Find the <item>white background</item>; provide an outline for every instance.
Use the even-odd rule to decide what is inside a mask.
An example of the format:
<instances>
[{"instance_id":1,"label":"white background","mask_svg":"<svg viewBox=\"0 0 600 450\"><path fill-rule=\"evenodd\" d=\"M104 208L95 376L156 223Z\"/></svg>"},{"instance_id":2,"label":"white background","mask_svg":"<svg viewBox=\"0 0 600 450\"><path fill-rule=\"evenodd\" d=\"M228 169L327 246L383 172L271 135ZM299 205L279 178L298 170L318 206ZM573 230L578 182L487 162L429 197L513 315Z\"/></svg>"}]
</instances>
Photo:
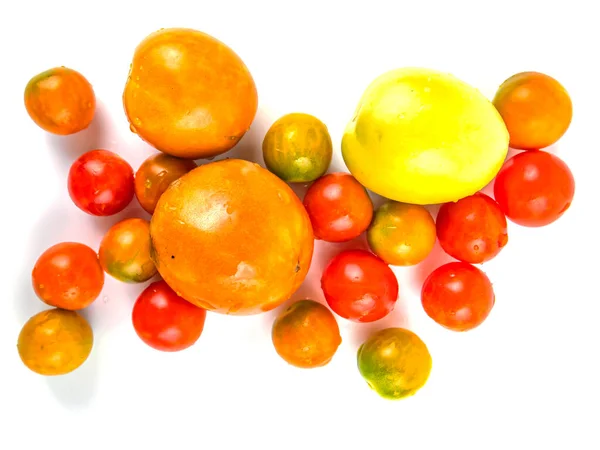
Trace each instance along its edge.
<instances>
[{"instance_id":1,"label":"white background","mask_svg":"<svg viewBox=\"0 0 600 450\"><path fill-rule=\"evenodd\" d=\"M0 12L1 247L0 374L0 449L192 448L215 449L270 448L519 449L598 449L600 322L598 193L600 107L598 62L600 35L592 1L375 1L187 1L66 2L56 1L5 2ZM394 313L379 323L361 326L339 319L344 341L332 362L324 368L306 371L289 367L275 354L269 337L273 314L250 317L208 316L204 333L194 348L177 354L162 354L147 347L135 336L130 320L131 306L144 285L124 285L107 277L103 295L85 312L95 330L95 346L89 360L78 371L60 378L42 378L21 365L15 344L23 322L46 306L36 299L30 284L30 271L38 255L47 247L62 240L78 240L96 248L108 227L125 216L143 215L136 202L122 215L100 219L85 215L69 201L65 180L70 163L84 151L102 147L120 153L136 168L153 150L129 131L120 99L135 46L151 31L172 26L193 27L209 33L231 46L245 60L257 83L261 107L251 130L231 155L261 160L260 143L269 125L281 114L297 111L312 113L327 123L334 141L335 157L332 169L344 169L339 152L342 131L367 83L386 70L403 66L423 66L453 72L491 97L502 80L522 70L538 70L554 76L568 88L574 103L574 121L566 135L553 150L570 165L577 182L574 204L561 220L543 229L525 229L509 224L509 245L484 269L494 284L498 302L483 326L464 335L443 330L425 316L418 297L420 281L441 261L439 247L429 260L415 268L398 270L401 298ZM428 384L415 397L399 402L384 401L369 390L356 369L355 355L358 345L373 329L395 325L409 326L427 342L435 364ZM89 130L67 138L51 136L35 126L23 107L23 89L32 75L60 64L81 71L93 84L98 101L97 117ZM317 284L325 261L343 246L320 246L306 284L294 298L323 299Z\"/></svg>"}]
</instances>

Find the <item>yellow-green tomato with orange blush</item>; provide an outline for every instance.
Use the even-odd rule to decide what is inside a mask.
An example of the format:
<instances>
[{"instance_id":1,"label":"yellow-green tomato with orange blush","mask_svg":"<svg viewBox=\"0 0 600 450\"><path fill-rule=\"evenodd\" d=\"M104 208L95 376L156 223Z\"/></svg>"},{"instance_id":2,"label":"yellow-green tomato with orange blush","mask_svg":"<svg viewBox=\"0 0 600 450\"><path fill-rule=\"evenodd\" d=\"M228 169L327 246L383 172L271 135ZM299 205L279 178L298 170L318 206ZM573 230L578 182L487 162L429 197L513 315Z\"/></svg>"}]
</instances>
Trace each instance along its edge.
<instances>
[{"instance_id":1,"label":"yellow-green tomato with orange blush","mask_svg":"<svg viewBox=\"0 0 600 450\"><path fill-rule=\"evenodd\" d=\"M302 113L292 113L283 116L276 121L267 132L262 145L264 161L270 171L286 182L311 182L325 174L331 162L332 156L332 141L326 125L317 118L311 115Z\"/></svg>"},{"instance_id":2,"label":"yellow-green tomato with orange blush","mask_svg":"<svg viewBox=\"0 0 600 450\"><path fill-rule=\"evenodd\" d=\"M149 222L140 218L130 218L122 221L112 226L102 239L99 252L100 263L106 273L121 281L131 283L137 283L146 281L153 277L157 272L155 265L151 258L151 248Z\"/></svg>"}]
</instances>

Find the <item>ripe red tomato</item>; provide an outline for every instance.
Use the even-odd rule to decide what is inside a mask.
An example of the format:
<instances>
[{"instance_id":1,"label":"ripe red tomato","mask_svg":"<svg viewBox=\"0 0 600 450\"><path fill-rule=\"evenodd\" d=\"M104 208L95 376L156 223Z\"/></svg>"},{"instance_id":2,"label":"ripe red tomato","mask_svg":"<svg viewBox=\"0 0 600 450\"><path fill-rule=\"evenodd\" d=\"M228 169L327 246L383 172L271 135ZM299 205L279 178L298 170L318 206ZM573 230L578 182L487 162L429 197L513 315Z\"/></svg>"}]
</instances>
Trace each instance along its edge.
<instances>
[{"instance_id":1,"label":"ripe red tomato","mask_svg":"<svg viewBox=\"0 0 600 450\"><path fill-rule=\"evenodd\" d=\"M32 271L32 282L35 293L46 304L63 309L72 310L82 309L88 306L99 296L104 284L104 274L96 252L86 245L75 242L63 242L50 247L39 256Z\"/></svg>"},{"instance_id":2,"label":"ripe red tomato","mask_svg":"<svg viewBox=\"0 0 600 450\"><path fill-rule=\"evenodd\" d=\"M163 279L149 285L140 295L136 301L132 314L132 320L134 328L139 337L148 345L157 350L171 352L183 350L193 345L198 339L203 331L206 314L205 310L190 303L177 295Z\"/></svg>"},{"instance_id":3,"label":"ripe red tomato","mask_svg":"<svg viewBox=\"0 0 600 450\"><path fill-rule=\"evenodd\" d=\"M393 310L398 297L398 283L394 273L383 261L374 255L364 250L348 250L340 253L331 260L322 275L321 286L328 304L335 313L344 318L358 322L371 322L381 319Z\"/></svg>"},{"instance_id":4,"label":"ripe red tomato","mask_svg":"<svg viewBox=\"0 0 600 450\"><path fill-rule=\"evenodd\" d=\"M316 239L332 242L345 242L357 237L369 227L373 216L373 204L365 188L351 175L347 173L333 173L321 177L310 186L304 198L304 205L310 217Z\"/></svg>"},{"instance_id":5,"label":"ripe red tomato","mask_svg":"<svg viewBox=\"0 0 600 450\"><path fill-rule=\"evenodd\" d=\"M492 285L485 273L470 264L462 262L452 262L441 266L432 272L425 281L422 288L421 298L423 307L428 316L440 325L455 331L467 331L480 325L488 316L495 302L495 298Z\"/></svg>"},{"instance_id":6,"label":"ripe red tomato","mask_svg":"<svg viewBox=\"0 0 600 450\"><path fill-rule=\"evenodd\" d=\"M447 203L440 208L436 221L436 232L441 246L449 255L458 260L474 264L481 263L488 261L497 255L508 242L507 225L506 217L496 202L490 197L482 193L478 193L455 202Z\"/></svg>"},{"instance_id":7,"label":"ripe red tomato","mask_svg":"<svg viewBox=\"0 0 600 450\"><path fill-rule=\"evenodd\" d=\"M573 176L567 165L559 157L543 151L532 151L518 154L507 161L498 173L494 185L494 192L495 198L502 210L510 220L522 226L535 227L545 226L555 221L563 215L570 206L574 196L575 184Z\"/></svg>"},{"instance_id":8,"label":"ripe red tomato","mask_svg":"<svg viewBox=\"0 0 600 450\"><path fill-rule=\"evenodd\" d=\"M97 216L110 216L123 210L131 201L134 195L134 177L132 168L127 162L115 153L105 150L92 150L79 157L71 166L68 178L68 188L71 199L80 209L89 214Z\"/></svg>"}]
</instances>

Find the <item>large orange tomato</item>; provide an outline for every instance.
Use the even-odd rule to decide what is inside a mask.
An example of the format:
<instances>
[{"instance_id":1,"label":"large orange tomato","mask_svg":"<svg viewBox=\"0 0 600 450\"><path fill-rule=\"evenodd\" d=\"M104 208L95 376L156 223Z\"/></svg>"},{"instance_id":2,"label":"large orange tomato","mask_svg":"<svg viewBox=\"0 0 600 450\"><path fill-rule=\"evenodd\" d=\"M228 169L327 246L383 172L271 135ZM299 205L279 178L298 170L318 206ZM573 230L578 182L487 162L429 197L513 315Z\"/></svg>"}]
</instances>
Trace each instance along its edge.
<instances>
[{"instance_id":1,"label":"large orange tomato","mask_svg":"<svg viewBox=\"0 0 600 450\"><path fill-rule=\"evenodd\" d=\"M255 83L248 69L238 55L222 42L202 32L190 29L162 29L146 37L136 48L123 96L124 107L132 129L144 140L159 150L174 156L193 159L206 158L226 152L236 144L250 127L257 110L258 101Z\"/></svg>"},{"instance_id":2,"label":"large orange tomato","mask_svg":"<svg viewBox=\"0 0 600 450\"><path fill-rule=\"evenodd\" d=\"M228 314L248 315L270 310L287 300L303 281L309 269L313 251L314 239L310 220L301 202L289 186L267 170L254 163L236 159L228 159L198 167L172 183L159 200L151 221L151 235L154 261L161 276L178 295L205 309Z\"/></svg>"}]
</instances>

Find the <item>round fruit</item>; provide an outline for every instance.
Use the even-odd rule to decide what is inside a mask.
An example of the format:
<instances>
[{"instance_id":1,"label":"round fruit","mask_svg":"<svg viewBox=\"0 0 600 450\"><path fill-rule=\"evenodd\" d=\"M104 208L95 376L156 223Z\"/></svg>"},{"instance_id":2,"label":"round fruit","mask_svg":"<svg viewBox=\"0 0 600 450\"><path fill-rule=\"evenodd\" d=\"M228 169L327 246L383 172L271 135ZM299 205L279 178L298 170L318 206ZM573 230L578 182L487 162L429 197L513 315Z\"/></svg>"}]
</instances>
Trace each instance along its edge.
<instances>
[{"instance_id":1,"label":"round fruit","mask_svg":"<svg viewBox=\"0 0 600 450\"><path fill-rule=\"evenodd\" d=\"M100 263L105 272L123 282L135 283L147 281L155 275L157 271L150 254L151 250L149 222L139 218L130 218L113 225L104 236L100 244L99 257Z\"/></svg>"},{"instance_id":2,"label":"round fruit","mask_svg":"<svg viewBox=\"0 0 600 450\"><path fill-rule=\"evenodd\" d=\"M547 225L555 221L563 215L569 208L573 199L575 191L575 182L569 167L558 157L549 153L541 151L520 153L509 159L503 167L496 178L494 185L494 196L500 207L510 220L522 226L539 227Z\"/></svg>"},{"instance_id":3,"label":"round fruit","mask_svg":"<svg viewBox=\"0 0 600 450\"><path fill-rule=\"evenodd\" d=\"M358 351L357 358L359 372L371 388L384 398L391 400L399 400L413 395L424 386L428 379L432 368L432 359L426 344L414 333L404 328L388 328L379 331L370 336L361 346Z\"/></svg>"},{"instance_id":4,"label":"round fruit","mask_svg":"<svg viewBox=\"0 0 600 450\"><path fill-rule=\"evenodd\" d=\"M132 168L127 162L115 153L105 150L92 150L79 157L71 166L68 177L68 188L70 196L76 206L86 213L97 216L110 216L123 210L131 201L134 195L134 177Z\"/></svg>"},{"instance_id":5,"label":"round fruit","mask_svg":"<svg viewBox=\"0 0 600 450\"><path fill-rule=\"evenodd\" d=\"M374 255L366 251L360 250L348 250L340 253L331 260L323 272L321 280L321 286L328 304L335 313L344 318L358 322L372 322L383 318L393 310L398 297L398 282L392 270L384 262Z\"/></svg>"},{"instance_id":6,"label":"round fruit","mask_svg":"<svg viewBox=\"0 0 600 450\"><path fill-rule=\"evenodd\" d=\"M367 238L371 250L387 264L401 266L408 266L417 264L425 259L434 247L436 240L435 223L431 215L423 206L399 203L394 201L388 201L377 209L372 222L367 231Z\"/></svg>"},{"instance_id":7,"label":"round fruit","mask_svg":"<svg viewBox=\"0 0 600 450\"><path fill-rule=\"evenodd\" d=\"M202 32L190 29L172 28L158 31L147 36L136 48L123 96L124 108L132 129L145 141L159 150L171 155L189 159L208 158L225 152L235 146L250 127L257 111L258 101L256 87L250 72L236 53L222 42Z\"/></svg>"},{"instance_id":8,"label":"round fruit","mask_svg":"<svg viewBox=\"0 0 600 450\"><path fill-rule=\"evenodd\" d=\"M508 133L500 115L489 100L473 87L448 74L421 68L404 68L390 71L377 78L365 91L353 118L347 127L342 142L342 155L349 170L363 186L386 198L410 204L434 204L457 200L480 190L492 180L502 165L508 150Z\"/></svg>"},{"instance_id":9,"label":"round fruit","mask_svg":"<svg viewBox=\"0 0 600 450\"><path fill-rule=\"evenodd\" d=\"M314 232L315 238L330 242L341 242L348 241L357 237L367 229L373 216L373 204L366 190L354 177L346 173L331 173L320 178L307 189L304 199L304 205L311 221Z\"/></svg>"},{"instance_id":10,"label":"round fruit","mask_svg":"<svg viewBox=\"0 0 600 450\"><path fill-rule=\"evenodd\" d=\"M180 297L169 287L165 281L161 280L149 285L140 295L135 303L132 314L132 322L137 335L148 345L157 350L168 352L181 351L193 345L201 336L204 326L206 314L205 310L194 305Z\"/></svg>"},{"instance_id":11,"label":"round fruit","mask_svg":"<svg viewBox=\"0 0 600 450\"><path fill-rule=\"evenodd\" d=\"M262 147L264 160L268 169L286 182L311 182L325 174L331 162L332 156L332 142L327 127L318 119L312 115L300 113L292 113L279 118L269 129L263 141Z\"/></svg>"},{"instance_id":12,"label":"round fruit","mask_svg":"<svg viewBox=\"0 0 600 450\"><path fill-rule=\"evenodd\" d=\"M32 285L37 296L48 305L69 310L77 310L87 307L99 296L104 284L104 273L99 263L98 256L95 251L83 244L75 242L64 242L52 246L43 252L38 258L32 271Z\"/></svg>"},{"instance_id":13,"label":"round fruit","mask_svg":"<svg viewBox=\"0 0 600 450\"><path fill-rule=\"evenodd\" d=\"M492 285L485 273L470 264L462 262L452 262L441 266L432 272L424 282L421 295L423 308L429 317L442 326L455 331L467 331L479 326L488 316L494 306L495 298Z\"/></svg>"},{"instance_id":14,"label":"round fruit","mask_svg":"<svg viewBox=\"0 0 600 450\"><path fill-rule=\"evenodd\" d=\"M198 165L192 160L178 158L162 153L157 153L146 159L141 165L135 175L135 194L137 199L140 204L149 214L153 214L155 208L159 198L171 183L193 169Z\"/></svg>"},{"instance_id":15,"label":"round fruit","mask_svg":"<svg viewBox=\"0 0 600 450\"><path fill-rule=\"evenodd\" d=\"M289 307L276 318L272 330L272 338L275 349L281 358L290 364L302 368L313 368L323 366L329 363L341 343L341 338L337 321L329 309L317 302L310 300L300 300Z\"/></svg>"},{"instance_id":16,"label":"round fruit","mask_svg":"<svg viewBox=\"0 0 600 450\"><path fill-rule=\"evenodd\" d=\"M70 135L87 128L94 118L96 106L95 94L91 85L85 77L77 71L64 67L56 67L34 76L28 83L25 89L24 98L26 110L33 121L40 127L48 132L59 135Z\"/></svg>"},{"instance_id":17,"label":"round fruit","mask_svg":"<svg viewBox=\"0 0 600 450\"><path fill-rule=\"evenodd\" d=\"M508 129L510 136L510 146L517 149L530 150L535 150L547 147L553 144L561 138L570 126L573 112L572 102L568 93L562 85L555 79L542 73L534 72L524 72L512 76L499 87L493 102L503 119Z\"/></svg>"},{"instance_id":18,"label":"round fruit","mask_svg":"<svg viewBox=\"0 0 600 450\"><path fill-rule=\"evenodd\" d=\"M453 203L445 203L440 209L436 220L437 234L441 246L449 255L458 260L474 264L481 263L488 261L496 256L508 242L507 225L506 217L496 202L490 197L482 193L477 193Z\"/></svg>"},{"instance_id":19,"label":"round fruit","mask_svg":"<svg viewBox=\"0 0 600 450\"><path fill-rule=\"evenodd\" d=\"M230 314L253 314L273 309L289 298L298 288L308 272L313 252L314 240L309 218L299 199L287 184L257 164L237 159L227 159L198 167L171 184L161 197L151 220L151 235L154 252L153 257L161 276L183 298L205 309Z\"/></svg>"},{"instance_id":20,"label":"round fruit","mask_svg":"<svg viewBox=\"0 0 600 450\"><path fill-rule=\"evenodd\" d=\"M31 370L41 375L61 375L71 372L81 366L86 360L91 352L93 345L93 332L88 322L78 312L61 309L51 309L39 313L30 318L23 327L18 338L18 352L23 363Z\"/></svg>"}]
</instances>

